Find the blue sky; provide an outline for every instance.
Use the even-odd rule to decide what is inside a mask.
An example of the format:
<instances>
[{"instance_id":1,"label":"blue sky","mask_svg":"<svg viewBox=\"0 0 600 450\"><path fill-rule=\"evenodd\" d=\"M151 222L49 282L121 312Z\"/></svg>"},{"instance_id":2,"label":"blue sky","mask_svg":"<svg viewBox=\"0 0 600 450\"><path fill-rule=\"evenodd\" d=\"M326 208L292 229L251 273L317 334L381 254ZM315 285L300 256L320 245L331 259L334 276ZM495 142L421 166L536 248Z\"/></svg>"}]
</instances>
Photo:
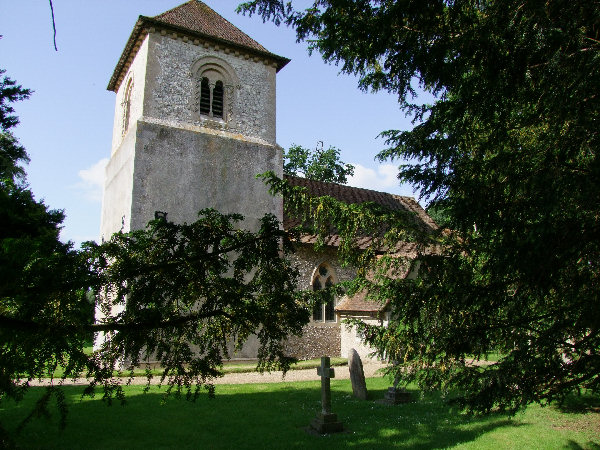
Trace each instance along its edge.
<instances>
[{"instance_id":1,"label":"blue sky","mask_svg":"<svg viewBox=\"0 0 600 450\"><path fill-rule=\"evenodd\" d=\"M37 198L42 199L52 208L64 209L67 217L61 235L62 239L77 242L97 238L99 233L103 172L103 166L110 154L115 94L106 90L109 79L139 14L152 17L180 4L184 0L53 0L56 20L58 53L53 48L50 8L47 0L0 1L0 67L6 69L8 77L35 91L30 100L15 105L21 121L15 133L30 155L31 161L27 168L29 183ZM395 164L378 164L373 157L386 146L383 140L375 137L385 129L410 129L410 121L399 108L396 97L385 93L364 93L358 90L356 78L339 73L339 68L324 63L317 53L309 57L305 43L296 44L293 30L236 14L235 9L241 0L204 0L208 5L271 51L292 60L277 76L277 142L286 149L294 143L313 148L320 141L341 148L343 161L356 165L356 175L348 184L405 195L413 195L412 187L398 185Z\"/></svg>"}]
</instances>

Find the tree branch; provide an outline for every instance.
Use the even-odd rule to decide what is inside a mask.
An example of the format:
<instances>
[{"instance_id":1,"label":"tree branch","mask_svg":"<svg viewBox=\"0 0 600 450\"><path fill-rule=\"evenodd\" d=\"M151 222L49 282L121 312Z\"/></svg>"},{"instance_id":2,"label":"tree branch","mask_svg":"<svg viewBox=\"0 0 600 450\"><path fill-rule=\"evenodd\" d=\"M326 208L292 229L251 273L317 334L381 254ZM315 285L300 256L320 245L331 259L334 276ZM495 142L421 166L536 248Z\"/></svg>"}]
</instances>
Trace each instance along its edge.
<instances>
[{"instance_id":1,"label":"tree branch","mask_svg":"<svg viewBox=\"0 0 600 450\"><path fill-rule=\"evenodd\" d=\"M228 247L222 248L214 252L201 254L193 258L176 259L157 264L144 264L144 267L139 269L134 272L136 276L137 276L153 272L160 269L176 266L183 263L191 263L211 260L228 253L236 251L246 246L274 237L274 236L283 237L285 232L274 234L272 234L255 237L237 242Z\"/></svg>"},{"instance_id":2,"label":"tree branch","mask_svg":"<svg viewBox=\"0 0 600 450\"><path fill-rule=\"evenodd\" d=\"M49 0L50 7L51 11L52 18L53 34L53 40L55 51L58 51L56 41L56 29L55 18L54 13L52 0Z\"/></svg>"},{"instance_id":3,"label":"tree branch","mask_svg":"<svg viewBox=\"0 0 600 450\"><path fill-rule=\"evenodd\" d=\"M221 310L216 310L210 312L202 313L198 312L166 320L143 322L124 323L120 322L111 322L95 324L85 324L77 326L73 325L62 325L51 323L40 323L33 321L23 320L4 316L0 316L0 328L16 331L35 331L50 330L54 333L66 334L89 331L94 332L117 331L138 331L173 327L177 327L189 322L208 318L221 316L233 320L233 316Z\"/></svg>"}]
</instances>

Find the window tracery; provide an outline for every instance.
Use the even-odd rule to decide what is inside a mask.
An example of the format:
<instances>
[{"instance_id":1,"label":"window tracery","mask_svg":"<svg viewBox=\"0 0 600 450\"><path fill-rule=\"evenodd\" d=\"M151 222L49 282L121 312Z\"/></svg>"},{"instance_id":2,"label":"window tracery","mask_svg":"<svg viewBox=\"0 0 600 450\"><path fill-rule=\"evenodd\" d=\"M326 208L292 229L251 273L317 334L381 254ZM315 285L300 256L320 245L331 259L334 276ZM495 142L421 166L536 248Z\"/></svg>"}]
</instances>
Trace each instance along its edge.
<instances>
[{"instance_id":1,"label":"window tracery","mask_svg":"<svg viewBox=\"0 0 600 450\"><path fill-rule=\"evenodd\" d=\"M326 263L322 263L315 272L313 278L312 287L313 291L317 291L330 288L335 284L335 274L332 268ZM313 311L313 321L320 322L335 322L335 298L332 292L326 303L319 303L314 306Z\"/></svg>"}]
</instances>

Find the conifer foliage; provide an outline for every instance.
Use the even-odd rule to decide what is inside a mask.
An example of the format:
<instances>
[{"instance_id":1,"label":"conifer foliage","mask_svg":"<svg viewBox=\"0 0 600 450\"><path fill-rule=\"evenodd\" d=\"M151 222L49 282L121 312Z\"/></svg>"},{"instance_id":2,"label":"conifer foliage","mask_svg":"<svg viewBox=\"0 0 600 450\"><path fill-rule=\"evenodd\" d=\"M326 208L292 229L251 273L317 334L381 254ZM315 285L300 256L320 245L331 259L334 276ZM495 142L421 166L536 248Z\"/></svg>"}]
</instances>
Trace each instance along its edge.
<instances>
[{"instance_id":1,"label":"conifer foliage","mask_svg":"<svg viewBox=\"0 0 600 450\"><path fill-rule=\"evenodd\" d=\"M116 369L128 375L129 370L148 361L157 361L164 369L161 381L177 394L195 398L204 387L213 392L211 381L218 375L222 363L252 335L256 335L260 370L275 368L287 370L292 360L283 353L285 337L298 333L309 318L308 304L295 292L297 273L286 258L290 246L275 217L266 214L256 232L244 231L240 214L224 215L209 209L200 212L198 220L191 224L175 224L160 218L149 223L146 229L116 234L101 244L87 242L79 249L59 240L59 231L64 215L36 200L27 185L22 165L29 159L11 130L18 122L11 103L28 98L31 93L5 76L0 82L0 327L0 403L8 397L20 401L32 380L40 378L66 379L87 377L91 380L85 392L91 394L100 387L106 399L123 399L122 382L113 376ZM53 382L27 419L46 414L51 397L57 400L64 425L67 408L60 388ZM92 355L84 353L84 347L95 335L98 346ZM0 446L8 443L0 425ZM96 307L96 322L90 321L90 309Z\"/></svg>"},{"instance_id":2,"label":"conifer foliage","mask_svg":"<svg viewBox=\"0 0 600 450\"><path fill-rule=\"evenodd\" d=\"M343 72L360 75L360 88L386 91L398 96L400 106L415 118L411 131L390 130L382 132L389 146L378 158L399 160L399 180L411 182L436 211L443 211L448 229L421 242L420 280L403 281L371 268L380 275L363 280L380 301L390 300L394 317L387 329L360 325L366 339L380 353L397 361L396 372L405 381L418 381L423 388L447 388L459 403L479 412L499 408L516 409L534 401L560 399L567 393L584 387L600 390L600 160L598 155L600 120L600 2L593 0L451 0L317 0L304 10L294 9L295 1L255 0L240 5L241 11L295 27L299 40L304 40L328 62L337 64ZM469 363L493 351L501 354L498 363L483 367ZM432 104L421 104L414 96L419 88L434 95Z\"/></svg>"}]
</instances>

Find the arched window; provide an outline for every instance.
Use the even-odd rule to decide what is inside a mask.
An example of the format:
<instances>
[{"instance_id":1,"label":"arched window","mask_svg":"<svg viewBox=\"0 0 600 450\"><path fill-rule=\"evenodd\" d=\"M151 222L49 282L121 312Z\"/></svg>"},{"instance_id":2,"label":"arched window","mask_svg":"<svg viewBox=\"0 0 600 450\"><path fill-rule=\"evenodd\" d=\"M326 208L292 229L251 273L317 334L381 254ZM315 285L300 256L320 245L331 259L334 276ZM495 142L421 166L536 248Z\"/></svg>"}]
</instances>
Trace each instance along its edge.
<instances>
[{"instance_id":1,"label":"arched window","mask_svg":"<svg viewBox=\"0 0 600 450\"><path fill-rule=\"evenodd\" d=\"M206 116L211 118L224 119L225 96L224 89L224 83L222 79L222 74L215 70L206 70L199 79L199 111L201 116Z\"/></svg>"},{"instance_id":2,"label":"arched window","mask_svg":"<svg viewBox=\"0 0 600 450\"><path fill-rule=\"evenodd\" d=\"M208 118L227 122L232 116L234 103L233 98L235 85L240 84L232 67L225 61L216 57L204 57L197 61L192 68L192 75L195 80L195 92L193 108L200 115L199 119Z\"/></svg>"},{"instance_id":3,"label":"arched window","mask_svg":"<svg viewBox=\"0 0 600 450\"><path fill-rule=\"evenodd\" d=\"M125 92L122 105L123 109L122 131L122 135L125 135L129 127L130 118L131 110L131 99L133 87L133 78L130 78L126 86Z\"/></svg>"},{"instance_id":4,"label":"arched window","mask_svg":"<svg viewBox=\"0 0 600 450\"><path fill-rule=\"evenodd\" d=\"M332 287L335 283L335 275L331 267L326 263L322 263L314 273L312 285L313 291L316 291ZM322 322L335 322L335 299L332 292L330 297L326 303L322 303L316 304L313 310L313 321Z\"/></svg>"}]
</instances>

